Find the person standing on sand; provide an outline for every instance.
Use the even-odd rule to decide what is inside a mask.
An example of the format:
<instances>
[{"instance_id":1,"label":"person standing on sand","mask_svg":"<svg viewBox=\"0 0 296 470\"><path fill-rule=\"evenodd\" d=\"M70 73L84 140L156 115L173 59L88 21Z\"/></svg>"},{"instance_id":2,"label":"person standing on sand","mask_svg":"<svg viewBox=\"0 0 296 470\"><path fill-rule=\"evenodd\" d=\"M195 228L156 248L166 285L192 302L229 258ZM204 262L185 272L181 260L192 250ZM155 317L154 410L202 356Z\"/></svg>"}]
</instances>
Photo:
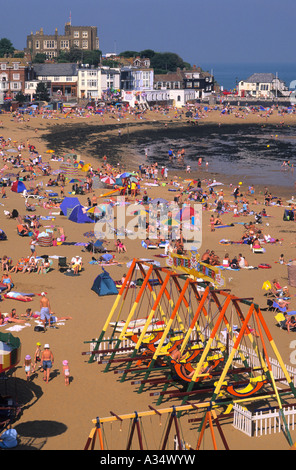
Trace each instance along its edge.
<instances>
[{"instance_id":1,"label":"person standing on sand","mask_svg":"<svg viewBox=\"0 0 296 470\"><path fill-rule=\"evenodd\" d=\"M50 319L51 309L49 300L46 296L45 292L42 292L41 294L40 305L40 318L44 325L44 329L45 328L46 322L47 319L50 326Z\"/></svg>"},{"instance_id":2,"label":"person standing on sand","mask_svg":"<svg viewBox=\"0 0 296 470\"><path fill-rule=\"evenodd\" d=\"M48 383L51 369L54 361L54 357L49 345L50 344L45 344L44 347L41 357L42 366L44 371L44 375L43 380L47 383Z\"/></svg>"}]
</instances>

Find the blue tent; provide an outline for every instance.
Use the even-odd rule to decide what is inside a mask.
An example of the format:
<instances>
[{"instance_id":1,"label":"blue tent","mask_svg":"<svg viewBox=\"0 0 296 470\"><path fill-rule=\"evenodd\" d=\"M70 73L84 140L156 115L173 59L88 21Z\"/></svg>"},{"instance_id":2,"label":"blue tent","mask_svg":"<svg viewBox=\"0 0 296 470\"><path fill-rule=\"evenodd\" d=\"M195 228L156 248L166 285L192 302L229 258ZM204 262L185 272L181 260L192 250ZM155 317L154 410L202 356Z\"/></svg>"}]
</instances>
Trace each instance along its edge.
<instances>
[{"instance_id":1,"label":"blue tent","mask_svg":"<svg viewBox=\"0 0 296 470\"><path fill-rule=\"evenodd\" d=\"M64 215L67 215L67 209L72 208L80 204L78 198L74 197L65 197L60 206L60 208Z\"/></svg>"},{"instance_id":2,"label":"blue tent","mask_svg":"<svg viewBox=\"0 0 296 470\"><path fill-rule=\"evenodd\" d=\"M68 220L70 220L77 223L94 223L94 220L88 217L86 213L83 212L82 208L83 206L79 204L72 209L72 210L68 218Z\"/></svg>"},{"instance_id":3,"label":"blue tent","mask_svg":"<svg viewBox=\"0 0 296 470\"><path fill-rule=\"evenodd\" d=\"M95 292L100 296L111 295L118 294L118 290L115 283L107 271L103 268L103 272L99 275L96 278L91 289Z\"/></svg>"}]
</instances>

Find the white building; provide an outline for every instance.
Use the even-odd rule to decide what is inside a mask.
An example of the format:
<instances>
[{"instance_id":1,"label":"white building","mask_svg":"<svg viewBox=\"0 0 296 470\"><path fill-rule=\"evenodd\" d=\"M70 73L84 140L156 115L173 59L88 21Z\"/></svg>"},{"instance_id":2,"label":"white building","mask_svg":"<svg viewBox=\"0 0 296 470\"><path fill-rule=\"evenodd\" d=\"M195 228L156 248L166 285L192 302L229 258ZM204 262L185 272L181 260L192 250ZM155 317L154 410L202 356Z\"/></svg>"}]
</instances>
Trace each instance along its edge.
<instances>
[{"instance_id":1,"label":"white building","mask_svg":"<svg viewBox=\"0 0 296 470\"><path fill-rule=\"evenodd\" d=\"M240 81L238 84L238 95L242 97L267 98L272 98L282 96L288 96L289 92L287 87L284 82L272 73L255 73L245 80Z\"/></svg>"},{"instance_id":2,"label":"white building","mask_svg":"<svg viewBox=\"0 0 296 470\"><path fill-rule=\"evenodd\" d=\"M120 89L120 69L116 69L108 67L100 67L96 68L92 66L87 65L81 65L78 70L78 98L85 98L92 99L96 100L101 99L103 94L112 89Z\"/></svg>"},{"instance_id":3,"label":"white building","mask_svg":"<svg viewBox=\"0 0 296 470\"><path fill-rule=\"evenodd\" d=\"M39 81L40 80L30 80L25 82L25 89L24 93L25 95L29 95L30 99L31 102L35 93L36 95L36 91Z\"/></svg>"}]
</instances>

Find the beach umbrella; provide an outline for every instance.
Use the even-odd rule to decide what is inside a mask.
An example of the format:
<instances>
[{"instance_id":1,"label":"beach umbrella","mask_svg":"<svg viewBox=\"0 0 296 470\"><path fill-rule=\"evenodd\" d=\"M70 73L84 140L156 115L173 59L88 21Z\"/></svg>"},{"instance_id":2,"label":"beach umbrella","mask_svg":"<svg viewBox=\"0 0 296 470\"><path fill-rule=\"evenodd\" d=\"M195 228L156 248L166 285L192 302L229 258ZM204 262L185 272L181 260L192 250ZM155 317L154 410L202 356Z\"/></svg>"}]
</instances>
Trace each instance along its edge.
<instances>
[{"instance_id":1,"label":"beach umbrella","mask_svg":"<svg viewBox=\"0 0 296 470\"><path fill-rule=\"evenodd\" d=\"M195 210L191 207L186 207L182 209L181 209L177 215L176 214L176 219L179 220L188 220L195 216L196 214Z\"/></svg>"},{"instance_id":2,"label":"beach umbrella","mask_svg":"<svg viewBox=\"0 0 296 470\"><path fill-rule=\"evenodd\" d=\"M125 178L129 177L132 173L128 172L125 172L121 174L120 177L121 178Z\"/></svg>"},{"instance_id":3,"label":"beach umbrella","mask_svg":"<svg viewBox=\"0 0 296 470\"><path fill-rule=\"evenodd\" d=\"M115 184L121 186L123 185L123 181L120 177L115 179Z\"/></svg>"},{"instance_id":4,"label":"beach umbrella","mask_svg":"<svg viewBox=\"0 0 296 470\"><path fill-rule=\"evenodd\" d=\"M145 210L141 209L142 210L139 210L132 212L132 215L147 215L148 212L149 214L149 210Z\"/></svg>"},{"instance_id":5,"label":"beach umbrella","mask_svg":"<svg viewBox=\"0 0 296 470\"><path fill-rule=\"evenodd\" d=\"M76 178L72 179L68 182L71 183L82 182L82 180L78 179L74 179Z\"/></svg>"},{"instance_id":6,"label":"beach umbrella","mask_svg":"<svg viewBox=\"0 0 296 470\"><path fill-rule=\"evenodd\" d=\"M55 153L53 152L55 151L50 149L45 152L47 153Z\"/></svg>"},{"instance_id":7,"label":"beach umbrella","mask_svg":"<svg viewBox=\"0 0 296 470\"><path fill-rule=\"evenodd\" d=\"M159 222L163 225L164 225L173 226L171 227L179 226L180 224L180 222L174 219L167 219Z\"/></svg>"},{"instance_id":8,"label":"beach umbrella","mask_svg":"<svg viewBox=\"0 0 296 470\"><path fill-rule=\"evenodd\" d=\"M101 215L103 213L103 209L101 207L97 206L94 206L90 208L87 211L87 213L92 213L96 215Z\"/></svg>"},{"instance_id":9,"label":"beach umbrella","mask_svg":"<svg viewBox=\"0 0 296 470\"><path fill-rule=\"evenodd\" d=\"M87 172L88 171L91 169L91 164L87 163L89 164L85 164L81 169L81 171Z\"/></svg>"},{"instance_id":10,"label":"beach umbrella","mask_svg":"<svg viewBox=\"0 0 296 470\"><path fill-rule=\"evenodd\" d=\"M15 153L19 152L15 149L13 148L9 149L7 149L6 152Z\"/></svg>"},{"instance_id":11,"label":"beach umbrella","mask_svg":"<svg viewBox=\"0 0 296 470\"><path fill-rule=\"evenodd\" d=\"M115 180L112 178L108 176L104 177L100 180L106 184L112 185L115 184Z\"/></svg>"}]
</instances>

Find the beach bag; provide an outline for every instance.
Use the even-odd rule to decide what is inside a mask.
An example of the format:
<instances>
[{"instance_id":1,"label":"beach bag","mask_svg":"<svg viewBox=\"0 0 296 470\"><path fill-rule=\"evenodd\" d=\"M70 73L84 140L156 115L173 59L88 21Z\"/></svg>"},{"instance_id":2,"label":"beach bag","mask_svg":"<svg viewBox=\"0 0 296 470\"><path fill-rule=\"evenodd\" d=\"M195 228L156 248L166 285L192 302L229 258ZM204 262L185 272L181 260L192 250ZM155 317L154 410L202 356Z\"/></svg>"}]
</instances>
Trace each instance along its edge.
<instances>
[{"instance_id":1,"label":"beach bag","mask_svg":"<svg viewBox=\"0 0 296 470\"><path fill-rule=\"evenodd\" d=\"M38 325L34 327L34 331L39 332L45 332L45 328L43 326L39 325Z\"/></svg>"}]
</instances>

